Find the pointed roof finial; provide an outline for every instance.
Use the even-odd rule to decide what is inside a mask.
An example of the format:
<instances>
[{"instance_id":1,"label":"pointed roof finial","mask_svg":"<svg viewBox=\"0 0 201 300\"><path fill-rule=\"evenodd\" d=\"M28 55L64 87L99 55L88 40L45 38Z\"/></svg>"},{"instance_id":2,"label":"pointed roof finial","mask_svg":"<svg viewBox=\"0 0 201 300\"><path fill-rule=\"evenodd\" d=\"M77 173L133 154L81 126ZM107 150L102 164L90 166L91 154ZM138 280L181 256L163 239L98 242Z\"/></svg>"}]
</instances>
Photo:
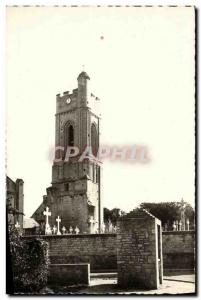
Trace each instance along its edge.
<instances>
[{"instance_id":1,"label":"pointed roof finial","mask_svg":"<svg viewBox=\"0 0 201 300\"><path fill-rule=\"evenodd\" d=\"M82 71L79 75L77 79L81 78L82 77L83 77L90 80L90 78L86 72L84 71L85 65L82 65L83 70Z\"/></svg>"}]
</instances>

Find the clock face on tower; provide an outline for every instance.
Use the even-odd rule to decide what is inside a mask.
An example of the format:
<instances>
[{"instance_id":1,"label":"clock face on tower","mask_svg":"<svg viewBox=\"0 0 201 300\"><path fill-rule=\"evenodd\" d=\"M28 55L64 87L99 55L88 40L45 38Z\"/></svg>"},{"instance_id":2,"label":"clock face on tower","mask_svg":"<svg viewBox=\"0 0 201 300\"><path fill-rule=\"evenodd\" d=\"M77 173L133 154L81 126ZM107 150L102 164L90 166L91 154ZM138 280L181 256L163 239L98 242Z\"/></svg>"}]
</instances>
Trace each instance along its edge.
<instances>
[{"instance_id":1,"label":"clock face on tower","mask_svg":"<svg viewBox=\"0 0 201 300\"><path fill-rule=\"evenodd\" d=\"M68 98L66 101L67 104L70 104L71 102L71 98Z\"/></svg>"}]
</instances>

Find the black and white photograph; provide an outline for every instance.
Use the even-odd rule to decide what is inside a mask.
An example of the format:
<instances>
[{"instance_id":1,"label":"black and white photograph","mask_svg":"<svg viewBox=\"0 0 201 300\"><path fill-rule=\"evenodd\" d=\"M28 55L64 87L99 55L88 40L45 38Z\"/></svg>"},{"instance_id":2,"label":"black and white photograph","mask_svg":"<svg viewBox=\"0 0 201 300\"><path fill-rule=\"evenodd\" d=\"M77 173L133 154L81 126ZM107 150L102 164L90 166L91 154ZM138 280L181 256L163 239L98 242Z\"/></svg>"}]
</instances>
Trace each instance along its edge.
<instances>
[{"instance_id":1,"label":"black and white photograph","mask_svg":"<svg viewBox=\"0 0 201 300\"><path fill-rule=\"evenodd\" d=\"M13 295L127 295L196 295L197 268L196 263L196 84L196 6L151 6L99 5L28 5L11 5L6 7L5 44L6 164L5 188L6 234L6 294Z\"/></svg>"}]
</instances>

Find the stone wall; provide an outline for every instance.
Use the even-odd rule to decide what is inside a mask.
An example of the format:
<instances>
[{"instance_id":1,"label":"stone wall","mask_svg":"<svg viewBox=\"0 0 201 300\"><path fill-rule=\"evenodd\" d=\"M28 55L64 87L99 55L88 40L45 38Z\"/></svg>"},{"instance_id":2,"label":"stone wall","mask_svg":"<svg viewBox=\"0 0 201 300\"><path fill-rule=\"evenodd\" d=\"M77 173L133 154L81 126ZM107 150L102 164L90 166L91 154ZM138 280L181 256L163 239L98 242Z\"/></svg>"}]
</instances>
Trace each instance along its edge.
<instances>
[{"instance_id":1,"label":"stone wall","mask_svg":"<svg viewBox=\"0 0 201 300\"><path fill-rule=\"evenodd\" d=\"M48 283L53 284L59 286L59 285L63 285L65 286L71 284L82 284L89 285L90 281L90 266L89 264L85 264L81 263L83 264L51 264L49 268L49 272Z\"/></svg>"},{"instance_id":2,"label":"stone wall","mask_svg":"<svg viewBox=\"0 0 201 300\"><path fill-rule=\"evenodd\" d=\"M101 271L107 271L116 270L117 266L117 258L116 251L117 253L116 240L116 234L97 234L89 235L74 235L52 236L42 236L49 244L49 250L50 260L52 264L62 264L85 263L89 263L92 272Z\"/></svg>"},{"instance_id":3,"label":"stone wall","mask_svg":"<svg viewBox=\"0 0 201 300\"><path fill-rule=\"evenodd\" d=\"M116 271L117 267L117 247L116 234L93 234L91 235L75 235L53 236L42 236L49 244L49 249L51 261L53 263L90 263L92 272L101 271ZM194 231L178 232L162 232L163 247L163 259L164 269L194 269ZM31 236L26 238L32 238Z\"/></svg>"},{"instance_id":4,"label":"stone wall","mask_svg":"<svg viewBox=\"0 0 201 300\"><path fill-rule=\"evenodd\" d=\"M163 232L162 238L163 242L163 255L164 269L194 269L194 255L195 249L195 232L193 231L171 231L169 232Z\"/></svg>"},{"instance_id":5,"label":"stone wall","mask_svg":"<svg viewBox=\"0 0 201 300\"><path fill-rule=\"evenodd\" d=\"M133 210L134 218L124 218L118 222L117 233L117 262L118 282L118 286L125 287L131 286L137 288L145 288L154 289L158 288L161 283L162 285L163 276L162 265L161 242L161 222L153 216L144 210L140 209L136 209L135 212Z\"/></svg>"}]
</instances>

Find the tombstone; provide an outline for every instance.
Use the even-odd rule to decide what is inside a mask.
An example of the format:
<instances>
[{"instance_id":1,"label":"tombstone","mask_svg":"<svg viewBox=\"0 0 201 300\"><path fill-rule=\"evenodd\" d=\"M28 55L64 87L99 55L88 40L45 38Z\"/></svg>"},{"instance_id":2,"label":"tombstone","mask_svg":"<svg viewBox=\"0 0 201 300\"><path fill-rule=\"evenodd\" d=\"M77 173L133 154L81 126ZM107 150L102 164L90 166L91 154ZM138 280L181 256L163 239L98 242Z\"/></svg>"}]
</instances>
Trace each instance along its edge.
<instances>
[{"instance_id":1,"label":"tombstone","mask_svg":"<svg viewBox=\"0 0 201 300\"><path fill-rule=\"evenodd\" d=\"M117 229L117 227L115 225L113 228L113 233L116 233Z\"/></svg>"},{"instance_id":2,"label":"tombstone","mask_svg":"<svg viewBox=\"0 0 201 300\"><path fill-rule=\"evenodd\" d=\"M164 231L168 231L168 226L166 222L164 226Z\"/></svg>"},{"instance_id":3,"label":"tombstone","mask_svg":"<svg viewBox=\"0 0 201 300\"><path fill-rule=\"evenodd\" d=\"M189 231L189 225L190 223L188 218L186 222L187 226L187 231Z\"/></svg>"},{"instance_id":4,"label":"tombstone","mask_svg":"<svg viewBox=\"0 0 201 300\"><path fill-rule=\"evenodd\" d=\"M19 230L21 226L20 225L18 222L18 220L15 225L15 227L18 231Z\"/></svg>"},{"instance_id":5,"label":"tombstone","mask_svg":"<svg viewBox=\"0 0 201 300\"><path fill-rule=\"evenodd\" d=\"M59 216L58 216L56 220L57 224L57 235L61 235L60 228L60 224L61 220Z\"/></svg>"},{"instance_id":6,"label":"tombstone","mask_svg":"<svg viewBox=\"0 0 201 300\"><path fill-rule=\"evenodd\" d=\"M137 209L133 211L132 218L124 217L118 220L117 225L117 262L118 280L118 284L120 287L127 288L131 287L136 288L157 289L163 281L163 272L162 249L162 238L161 221L156 218L145 210L143 209Z\"/></svg>"},{"instance_id":7,"label":"tombstone","mask_svg":"<svg viewBox=\"0 0 201 300\"><path fill-rule=\"evenodd\" d=\"M179 224L179 228L178 226L180 232L182 229L182 223L180 219Z\"/></svg>"},{"instance_id":8,"label":"tombstone","mask_svg":"<svg viewBox=\"0 0 201 300\"><path fill-rule=\"evenodd\" d=\"M101 233L105 233L105 226L106 228L104 221L101 226Z\"/></svg>"},{"instance_id":9,"label":"tombstone","mask_svg":"<svg viewBox=\"0 0 201 300\"><path fill-rule=\"evenodd\" d=\"M185 230L185 210L186 204L184 200L183 201L183 197L180 203L181 207L181 229L179 230Z\"/></svg>"},{"instance_id":10,"label":"tombstone","mask_svg":"<svg viewBox=\"0 0 201 300\"><path fill-rule=\"evenodd\" d=\"M176 231L176 222L174 220L172 227L173 231Z\"/></svg>"},{"instance_id":11,"label":"tombstone","mask_svg":"<svg viewBox=\"0 0 201 300\"><path fill-rule=\"evenodd\" d=\"M64 225L62 228L62 234L65 235L66 233L66 229Z\"/></svg>"},{"instance_id":12,"label":"tombstone","mask_svg":"<svg viewBox=\"0 0 201 300\"><path fill-rule=\"evenodd\" d=\"M79 234L80 231L78 227L76 225L75 229L75 233L78 234Z\"/></svg>"},{"instance_id":13,"label":"tombstone","mask_svg":"<svg viewBox=\"0 0 201 300\"><path fill-rule=\"evenodd\" d=\"M176 230L177 232L179 228L178 227L178 221L177 219L175 223L176 225Z\"/></svg>"},{"instance_id":14,"label":"tombstone","mask_svg":"<svg viewBox=\"0 0 201 300\"><path fill-rule=\"evenodd\" d=\"M71 234L73 233L73 229L72 226L70 226L69 231L70 235Z\"/></svg>"},{"instance_id":15,"label":"tombstone","mask_svg":"<svg viewBox=\"0 0 201 300\"><path fill-rule=\"evenodd\" d=\"M113 231L113 225L111 221L109 219L108 223L108 227L109 233L112 233Z\"/></svg>"},{"instance_id":16,"label":"tombstone","mask_svg":"<svg viewBox=\"0 0 201 300\"><path fill-rule=\"evenodd\" d=\"M23 228L21 228L21 227L18 221L17 221L15 225L15 227L19 235L22 235L23 233Z\"/></svg>"},{"instance_id":17,"label":"tombstone","mask_svg":"<svg viewBox=\"0 0 201 300\"><path fill-rule=\"evenodd\" d=\"M49 217L51 216L51 212L50 212L48 207L46 207L46 209L43 213L43 215L47 216L46 217L45 232L46 235L51 235L52 233L49 223Z\"/></svg>"},{"instance_id":18,"label":"tombstone","mask_svg":"<svg viewBox=\"0 0 201 300\"><path fill-rule=\"evenodd\" d=\"M94 231L97 235L99 233L99 229L98 222L95 222L94 225Z\"/></svg>"},{"instance_id":19,"label":"tombstone","mask_svg":"<svg viewBox=\"0 0 201 300\"><path fill-rule=\"evenodd\" d=\"M94 226L95 222L93 217L92 216L90 217L88 223L89 221L89 231L92 235L94 232Z\"/></svg>"},{"instance_id":20,"label":"tombstone","mask_svg":"<svg viewBox=\"0 0 201 300\"><path fill-rule=\"evenodd\" d=\"M52 230L53 234L56 235L57 229L55 225L54 226Z\"/></svg>"}]
</instances>

